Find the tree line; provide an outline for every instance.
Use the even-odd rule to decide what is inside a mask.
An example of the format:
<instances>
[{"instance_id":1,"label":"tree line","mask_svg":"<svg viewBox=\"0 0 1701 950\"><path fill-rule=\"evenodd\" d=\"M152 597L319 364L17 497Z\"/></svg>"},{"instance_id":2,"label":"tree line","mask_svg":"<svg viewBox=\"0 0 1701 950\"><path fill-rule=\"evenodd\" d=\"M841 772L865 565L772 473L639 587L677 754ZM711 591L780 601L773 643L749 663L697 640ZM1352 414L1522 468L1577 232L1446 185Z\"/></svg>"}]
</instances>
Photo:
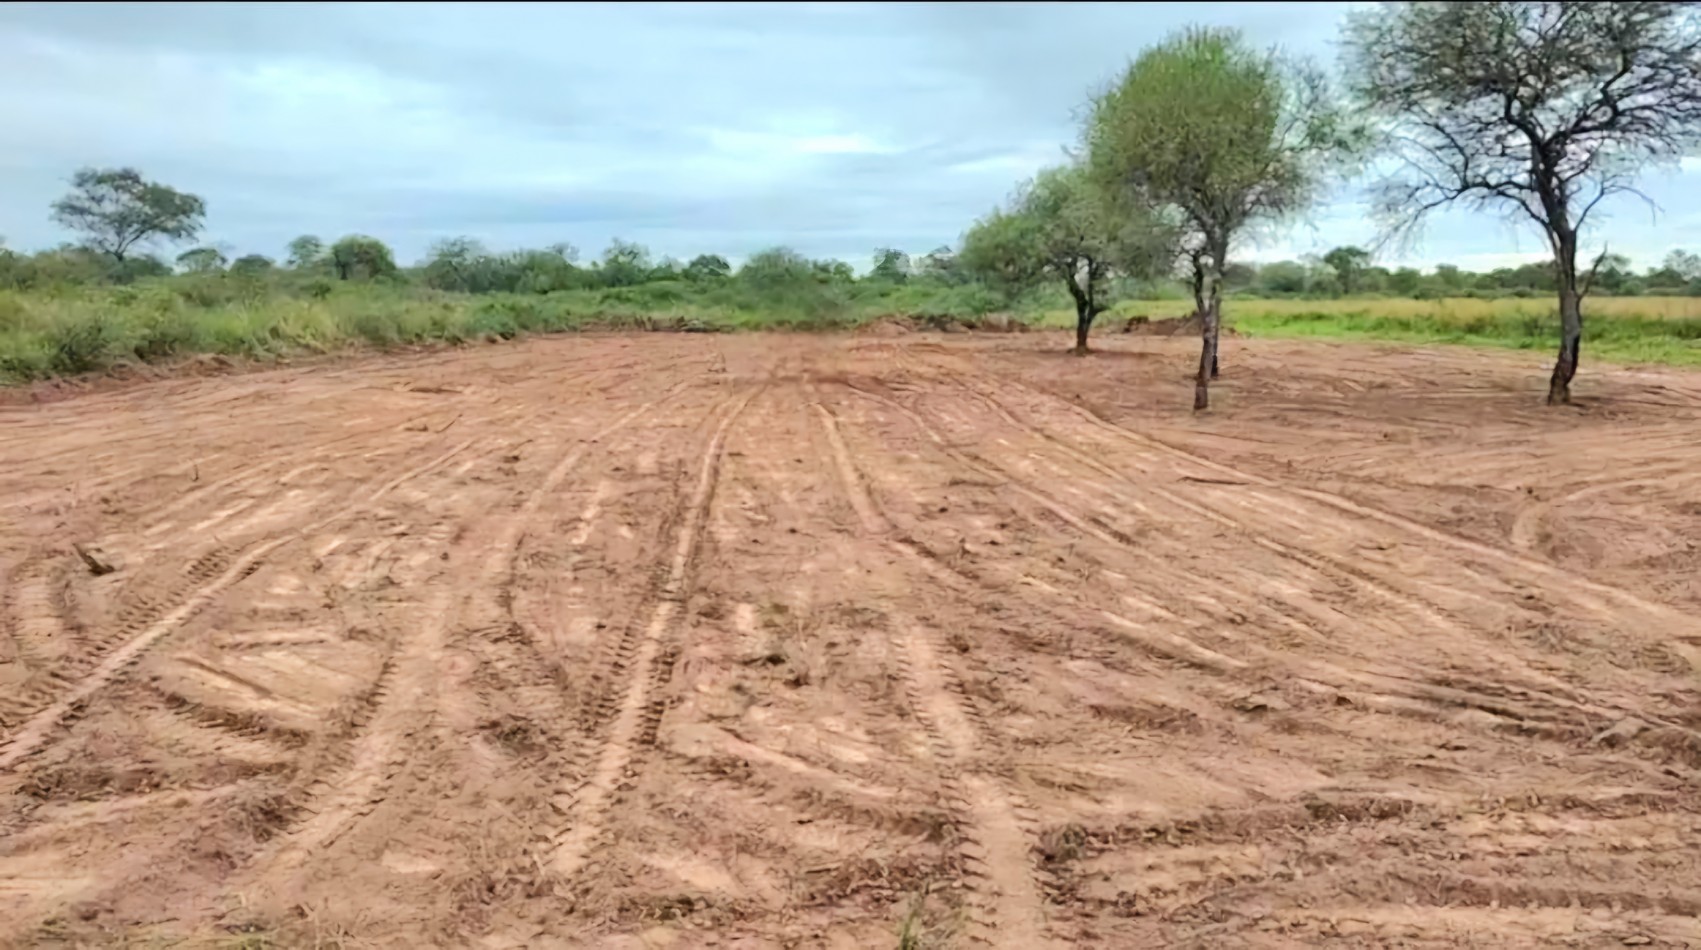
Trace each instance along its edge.
<instances>
[{"instance_id":1,"label":"tree line","mask_svg":"<svg viewBox=\"0 0 1701 950\"><path fill-rule=\"evenodd\" d=\"M1701 15L1695 2L1391 2L1349 13L1342 31L1344 84L1308 60L1257 47L1236 29L1187 28L1140 52L1121 74L1091 98L1068 162L1041 172L966 231L957 250L943 247L919 259L881 248L862 278L845 262L809 260L783 247L758 253L735 271L723 256L654 261L642 246L618 240L587 266L570 246L493 254L469 237L438 242L421 265L403 270L383 242L363 235L291 241L283 267L337 281L415 280L432 287L474 293L619 288L660 281L713 282L735 276L752 288L917 280L982 286L1008 300L1048 287L1069 295L1076 312L1076 352L1085 354L1093 321L1117 300L1158 282L1179 281L1192 298L1202 334L1194 406L1203 410L1220 367L1220 330L1225 294L1554 294L1562 330L1547 401L1566 404L1580 359L1583 301L1589 293L1701 292L1701 258L1675 250L1657 267L1636 275L1625 258L1589 242L1591 220L1605 199L1637 193L1635 176L1649 164L1673 162L1701 147ZM1314 259L1255 265L1243 259L1248 243L1314 209L1334 187L1380 166L1393 168L1372 183L1381 244L1412 237L1431 212L1449 206L1504 213L1537 229L1552 251L1548 262L1473 274L1442 264L1429 273L1375 266L1373 250L1342 246ZM75 276L122 281L172 272L164 260L137 250L157 241L189 242L201 233L206 209L202 200L123 168L79 170L68 195L53 204L53 219L83 235L83 244L34 255L0 254L0 285L22 286ZM201 245L177 255L175 270L254 277L280 266L254 253L230 260L219 247Z\"/></svg>"}]
</instances>

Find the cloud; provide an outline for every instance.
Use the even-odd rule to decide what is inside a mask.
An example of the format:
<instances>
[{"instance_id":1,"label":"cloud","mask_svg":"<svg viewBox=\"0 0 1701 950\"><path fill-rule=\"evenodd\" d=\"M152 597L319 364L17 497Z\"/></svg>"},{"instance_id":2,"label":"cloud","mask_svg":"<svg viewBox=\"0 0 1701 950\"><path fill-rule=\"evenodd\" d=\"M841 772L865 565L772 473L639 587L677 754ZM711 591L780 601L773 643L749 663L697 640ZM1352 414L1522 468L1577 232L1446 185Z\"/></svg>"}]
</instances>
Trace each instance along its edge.
<instances>
[{"instance_id":1,"label":"cloud","mask_svg":"<svg viewBox=\"0 0 1701 950\"><path fill-rule=\"evenodd\" d=\"M0 119L9 135L0 163L0 230L14 247L46 246L68 237L47 220L47 207L79 165L130 165L209 201L208 239L275 255L296 234L373 233L393 243L402 259L416 259L434 239L468 233L497 248L568 241L595 255L614 236L646 242L658 256L719 252L735 258L775 244L864 264L874 246L897 245L919 253L956 240L966 226L1075 141L1080 108L1144 46L1191 22L1239 26L1254 40L1331 61L1341 4L808 4L12 4L0 5ZM1701 239L1700 169L1687 165L1649 183L1666 213L1655 230L1634 214L1613 217L1610 241L1638 258ZM1296 256L1375 237L1356 192L1344 192L1309 220L1247 244L1248 257ZM1443 215L1415 253L1426 261L1541 250L1538 239L1507 246L1508 228L1493 220Z\"/></svg>"}]
</instances>

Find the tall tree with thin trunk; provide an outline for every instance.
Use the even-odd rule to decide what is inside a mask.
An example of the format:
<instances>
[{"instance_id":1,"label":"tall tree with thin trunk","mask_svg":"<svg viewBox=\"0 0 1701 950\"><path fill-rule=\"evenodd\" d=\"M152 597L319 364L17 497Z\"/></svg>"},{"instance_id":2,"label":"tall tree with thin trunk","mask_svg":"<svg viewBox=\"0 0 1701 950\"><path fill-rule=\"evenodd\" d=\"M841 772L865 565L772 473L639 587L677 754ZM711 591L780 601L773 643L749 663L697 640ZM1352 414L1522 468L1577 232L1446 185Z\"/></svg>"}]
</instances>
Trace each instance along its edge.
<instances>
[{"instance_id":1,"label":"tall tree with thin trunk","mask_svg":"<svg viewBox=\"0 0 1701 950\"><path fill-rule=\"evenodd\" d=\"M191 240L200 230L207 209L201 198L146 179L134 168L99 169L83 167L71 178L72 192L52 204L52 220L82 234L86 246L122 264L133 249L154 239Z\"/></svg>"},{"instance_id":2,"label":"tall tree with thin trunk","mask_svg":"<svg viewBox=\"0 0 1701 950\"><path fill-rule=\"evenodd\" d=\"M1138 192L1105 192L1079 165L1047 169L1019 188L1008 210L1000 210L979 221L965 234L958 260L963 269L1015 295L1047 281L1063 282L1076 307L1076 355L1087 355L1091 325L1111 304L1111 279L1115 276L1142 278L1155 276L1169 267L1176 258L1179 232L1159 207L1137 200Z\"/></svg>"},{"instance_id":3,"label":"tall tree with thin trunk","mask_svg":"<svg viewBox=\"0 0 1701 950\"><path fill-rule=\"evenodd\" d=\"M1235 30L1191 28L1142 53L1114 86L1094 100L1084 135L1091 172L1109 188L1131 188L1181 210L1202 270L1202 349L1195 391L1195 409L1208 407L1208 384L1217 364L1223 274L1233 243L1254 226L1273 223L1309 206L1319 195L1332 159L1353 154L1351 129L1334 107L1323 74L1309 64L1251 48Z\"/></svg>"},{"instance_id":4,"label":"tall tree with thin trunk","mask_svg":"<svg viewBox=\"0 0 1701 950\"><path fill-rule=\"evenodd\" d=\"M1474 208L1503 208L1538 225L1553 250L1562 337L1547 396L1549 404L1567 404L1580 357L1583 302L1593 277L1578 266L1581 233L1597 206L1615 194L1634 193L1633 178L1647 163L1676 160L1701 146L1701 8L1689 2L1451 2L1447 3L1391 3L1350 16L1345 29L1346 64L1357 100L1372 114L1386 120L1388 139L1404 167L1381 185L1379 205L1393 234L1413 227L1435 208L1457 203Z\"/></svg>"}]
</instances>

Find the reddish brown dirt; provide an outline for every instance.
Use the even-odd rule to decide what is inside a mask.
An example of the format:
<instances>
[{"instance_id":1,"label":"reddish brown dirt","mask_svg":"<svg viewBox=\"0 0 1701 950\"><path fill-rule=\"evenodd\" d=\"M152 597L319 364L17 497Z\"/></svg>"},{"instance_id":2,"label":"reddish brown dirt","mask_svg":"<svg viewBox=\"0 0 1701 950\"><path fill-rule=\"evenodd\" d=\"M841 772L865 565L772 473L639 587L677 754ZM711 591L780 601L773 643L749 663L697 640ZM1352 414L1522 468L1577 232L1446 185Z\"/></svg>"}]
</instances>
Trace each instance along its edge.
<instances>
[{"instance_id":1,"label":"reddish brown dirt","mask_svg":"<svg viewBox=\"0 0 1701 950\"><path fill-rule=\"evenodd\" d=\"M155 380L39 406L0 407L0 940L24 946L841 947L950 946L1701 946L1701 375L1588 368L1577 408L1545 410L1539 360L1482 352L1235 342L1208 416L1190 414L1190 341L1109 335L1093 359L1062 357L1065 336L596 336L206 379ZM72 545L117 568L96 576Z\"/></svg>"}]
</instances>

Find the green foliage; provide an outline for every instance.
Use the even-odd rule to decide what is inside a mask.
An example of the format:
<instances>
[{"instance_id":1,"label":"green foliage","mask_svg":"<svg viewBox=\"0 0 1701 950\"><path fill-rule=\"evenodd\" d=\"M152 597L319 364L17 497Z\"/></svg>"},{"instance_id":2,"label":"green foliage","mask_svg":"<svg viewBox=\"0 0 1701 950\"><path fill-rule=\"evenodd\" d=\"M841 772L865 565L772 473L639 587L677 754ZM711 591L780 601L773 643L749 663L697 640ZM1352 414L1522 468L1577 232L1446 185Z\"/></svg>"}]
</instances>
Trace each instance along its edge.
<instances>
[{"instance_id":1,"label":"green foliage","mask_svg":"<svg viewBox=\"0 0 1701 950\"><path fill-rule=\"evenodd\" d=\"M1279 222L1317 200L1327 172L1357 152L1364 135L1335 109L1322 74L1309 64L1250 49L1237 30L1191 28L1141 53L1117 84L1094 101L1084 134L1090 170L1108 188L1133 188L1182 211L1198 243L1221 271L1232 239L1248 225Z\"/></svg>"},{"instance_id":2,"label":"green foliage","mask_svg":"<svg viewBox=\"0 0 1701 950\"><path fill-rule=\"evenodd\" d=\"M219 249L212 247L197 247L179 254L175 261L185 273L208 273L224 270L228 258Z\"/></svg>"},{"instance_id":3,"label":"green foliage","mask_svg":"<svg viewBox=\"0 0 1701 950\"><path fill-rule=\"evenodd\" d=\"M339 240L329 248L329 261L339 280L372 280L396 275L397 268L390 250L387 245L375 238L362 235L350 235Z\"/></svg>"},{"instance_id":4,"label":"green foliage","mask_svg":"<svg viewBox=\"0 0 1701 950\"><path fill-rule=\"evenodd\" d=\"M1460 319L1439 319L1434 315L1382 315L1365 312L1332 313L1314 312L1294 314L1242 313L1232 322L1237 330L1255 336L1376 340L1423 344L1456 344L1522 349L1549 349L1561 331L1557 313L1536 316L1516 313L1474 315ZM1648 317L1616 316L1594 322L1588 343L1591 352L1606 360L1701 366L1701 318L1664 319Z\"/></svg>"},{"instance_id":5,"label":"green foliage","mask_svg":"<svg viewBox=\"0 0 1701 950\"><path fill-rule=\"evenodd\" d=\"M908 279L912 268L909 256L903 251L892 248L877 248L873 256L873 264L869 276L876 280L891 283L902 283Z\"/></svg>"},{"instance_id":6,"label":"green foliage","mask_svg":"<svg viewBox=\"0 0 1701 950\"><path fill-rule=\"evenodd\" d=\"M287 248L288 255L287 260L288 266L294 269L307 269L322 263L325 257L325 248L321 239L312 235L302 235L290 241Z\"/></svg>"},{"instance_id":7,"label":"green foliage","mask_svg":"<svg viewBox=\"0 0 1701 950\"><path fill-rule=\"evenodd\" d=\"M271 271L276 266L270 258L259 254L249 254L238 258L229 265L229 272L234 275L256 277L263 275Z\"/></svg>"},{"instance_id":8,"label":"green foliage","mask_svg":"<svg viewBox=\"0 0 1701 950\"><path fill-rule=\"evenodd\" d=\"M727 260L720 255L704 254L693 258L684 270L683 275L686 279L697 282L704 282L724 279L731 275L731 268Z\"/></svg>"},{"instance_id":9,"label":"green foliage","mask_svg":"<svg viewBox=\"0 0 1701 950\"><path fill-rule=\"evenodd\" d=\"M1044 280L1063 284L1076 304L1079 335L1076 349L1085 352L1085 335L1095 317L1110 305L1117 284L1112 277L1151 278L1167 272L1177 255L1179 231L1161 210L1135 198L1142 193L1127 189L1107 190L1078 165L1045 170L1019 189L1008 211L998 210L975 224L964 236L962 252L949 265L1000 290L1009 301L1031 292ZM923 273L935 273L945 268L936 266Z\"/></svg>"},{"instance_id":10,"label":"green foliage","mask_svg":"<svg viewBox=\"0 0 1701 950\"><path fill-rule=\"evenodd\" d=\"M1360 276L1371 261L1372 255L1366 250L1356 247L1337 247L1322 256L1322 262L1333 270L1343 293L1351 295L1358 290Z\"/></svg>"},{"instance_id":11,"label":"green foliage","mask_svg":"<svg viewBox=\"0 0 1701 950\"><path fill-rule=\"evenodd\" d=\"M100 169L82 168L72 176L72 192L52 204L52 219L70 229L82 233L87 247L121 262L136 245L157 238L180 240L192 239L199 231L206 211L203 199L145 179L133 168Z\"/></svg>"},{"instance_id":12,"label":"green foliage","mask_svg":"<svg viewBox=\"0 0 1701 950\"><path fill-rule=\"evenodd\" d=\"M629 287L644 283L648 277L651 269L649 251L641 245L616 238L604 252L597 268L597 274L603 287Z\"/></svg>"}]
</instances>

